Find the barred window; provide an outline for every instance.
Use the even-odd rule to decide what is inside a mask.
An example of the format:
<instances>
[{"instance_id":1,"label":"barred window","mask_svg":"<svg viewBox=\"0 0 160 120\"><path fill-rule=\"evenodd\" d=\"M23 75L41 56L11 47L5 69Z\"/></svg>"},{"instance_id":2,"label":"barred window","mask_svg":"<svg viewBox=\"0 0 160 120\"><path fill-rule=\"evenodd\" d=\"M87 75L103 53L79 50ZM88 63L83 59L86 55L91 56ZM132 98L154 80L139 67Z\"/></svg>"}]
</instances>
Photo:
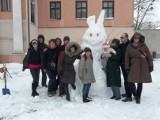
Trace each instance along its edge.
<instances>
[{"instance_id":1,"label":"barred window","mask_svg":"<svg viewBox=\"0 0 160 120\"><path fill-rule=\"evenodd\" d=\"M76 18L87 18L87 1L76 1Z\"/></svg>"},{"instance_id":2,"label":"barred window","mask_svg":"<svg viewBox=\"0 0 160 120\"><path fill-rule=\"evenodd\" d=\"M35 23L35 0L31 0L31 22L34 23Z\"/></svg>"},{"instance_id":3,"label":"barred window","mask_svg":"<svg viewBox=\"0 0 160 120\"><path fill-rule=\"evenodd\" d=\"M53 19L61 19L61 2L50 2L50 18Z\"/></svg>"},{"instance_id":4,"label":"barred window","mask_svg":"<svg viewBox=\"0 0 160 120\"><path fill-rule=\"evenodd\" d=\"M103 8L105 11L105 18L110 18L114 17L114 1L103 1Z\"/></svg>"},{"instance_id":5,"label":"barred window","mask_svg":"<svg viewBox=\"0 0 160 120\"><path fill-rule=\"evenodd\" d=\"M6 12L12 11L11 10L12 7L11 0L1 0L1 11Z\"/></svg>"}]
</instances>

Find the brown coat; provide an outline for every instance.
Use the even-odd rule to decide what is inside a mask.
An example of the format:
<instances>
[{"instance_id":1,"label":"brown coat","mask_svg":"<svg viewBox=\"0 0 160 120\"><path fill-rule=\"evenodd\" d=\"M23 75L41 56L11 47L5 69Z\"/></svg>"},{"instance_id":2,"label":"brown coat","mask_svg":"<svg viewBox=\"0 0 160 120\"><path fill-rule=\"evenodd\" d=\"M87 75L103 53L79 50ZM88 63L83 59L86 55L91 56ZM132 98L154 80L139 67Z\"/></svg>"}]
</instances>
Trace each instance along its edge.
<instances>
[{"instance_id":1,"label":"brown coat","mask_svg":"<svg viewBox=\"0 0 160 120\"><path fill-rule=\"evenodd\" d=\"M131 42L128 46L126 51L125 60L125 68L129 70L128 78L128 82L141 83L148 83L152 82L150 71L149 67L150 68L153 68L153 61L150 53L148 48L144 42L143 40L138 47L133 46L133 41L131 41ZM146 58L144 58L141 56L144 52L146 54Z\"/></svg>"}]
</instances>

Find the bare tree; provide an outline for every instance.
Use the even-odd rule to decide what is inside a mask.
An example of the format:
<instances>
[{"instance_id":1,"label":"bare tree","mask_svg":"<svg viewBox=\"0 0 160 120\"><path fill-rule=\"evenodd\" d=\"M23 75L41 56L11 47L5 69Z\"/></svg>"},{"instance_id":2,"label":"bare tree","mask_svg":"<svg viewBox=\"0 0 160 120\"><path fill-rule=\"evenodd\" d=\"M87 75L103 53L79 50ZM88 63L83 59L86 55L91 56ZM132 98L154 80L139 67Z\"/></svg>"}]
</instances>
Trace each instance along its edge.
<instances>
[{"instance_id":1,"label":"bare tree","mask_svg":"<svg viewBox=\"0 0 160 120\"><path fill-rule=\"evenodd\" d=\"M156 27L160 25L158 25L156 26L152 21L153 20L145 19L145 18L150 15L151 15L152 12L154 8L153 5L157 0L135 0L134 3L134 9L135 15L134 19L135 27L134 25L135 30L146 29L156 29Z\"/></svg>"}]
</instances>

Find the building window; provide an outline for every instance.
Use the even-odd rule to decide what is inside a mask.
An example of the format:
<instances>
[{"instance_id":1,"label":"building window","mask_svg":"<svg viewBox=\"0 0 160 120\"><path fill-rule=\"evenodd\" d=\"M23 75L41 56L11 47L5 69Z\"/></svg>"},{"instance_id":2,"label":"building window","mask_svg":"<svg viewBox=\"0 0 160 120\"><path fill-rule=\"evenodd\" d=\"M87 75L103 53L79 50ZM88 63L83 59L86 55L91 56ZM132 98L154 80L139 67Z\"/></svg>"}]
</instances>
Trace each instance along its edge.
<instances>
[{"instance_id":1,"label":"building window","mask_svg":"<svg viewBox=\"0 0 160 120\"><path fill-rule=\"evenodd\" d=\"M113 18L114 16L114 1L103 1L103 8L105 11L105 18Z\"/></svg>"},{"instance_id":2,"label":"building window","mask_svg":"<svg viewBox=\"0 0 160 120\"><path fill-rule=\"evenodd\" d=\"M31 0L31 22L35 24L35 0Z\"/></svg>"},{"instance_id":3,"label":"building window","mask_svg":"<svg viewBox=\"0 0 160 120\"><path fill-rule=\"evenodd\" d=\"M12 7L11 0L1 0L1 10L5 12L7 12L11 11L11 7L12 9L11 5Z\"/></svg>"},{"instance_id":4,"label":"building window","mask_svg":"<svg viewBox=\"0 0 160 120\"><path fill-rule=\"evenodd\" d=\"M61 2L50 2L50 18L53 19L61 19Z\"/></svg>"},{"instance_id":5,"label":"building window","mask_svg":"<svg viewBox=\"0 0 160 120\"><path fill-rule=\"evenodd\" d=\"M87 1L76 1L76 18L87 18Z\"/></svg>"}]
</instances>

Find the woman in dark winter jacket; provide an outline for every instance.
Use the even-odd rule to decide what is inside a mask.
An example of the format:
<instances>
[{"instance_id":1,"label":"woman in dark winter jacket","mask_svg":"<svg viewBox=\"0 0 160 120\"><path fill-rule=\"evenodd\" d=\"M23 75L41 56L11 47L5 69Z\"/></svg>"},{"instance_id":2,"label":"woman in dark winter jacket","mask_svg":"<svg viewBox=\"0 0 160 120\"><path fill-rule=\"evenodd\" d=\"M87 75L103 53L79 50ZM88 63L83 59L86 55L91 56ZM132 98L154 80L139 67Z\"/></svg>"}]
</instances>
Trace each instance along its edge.
<instances>
[{"instance_id":1,"label":"woman in dark winter jacket","mask_svg":"<svg viewBox=\"0 0 160 120\"><path fill-rule=\"evenodd\" d=\"M65 51L65 47L67 46L70 41L70 37L69 36L65 36L63 39L63 45L61 45L61 41L60 38L56 38L56 45L58 46L57 50L58 48L58 59L57 64L61 63L60 62L60 58L62 57L62 53ZM59 88L59 96L63 97L65 94L65 92L63 84L61 81L61 79L59 75L58 74Z\"/></svg>"},{"instance_id":2,"label":"woman in dark winter jacket","mask_svg":"<svg viewBox=\"0 0 160 120\"><path fill-rule=\"evenodd\" d=\"M81 50L80 45L78 43L74 42L70 42L66 47L65 49L65 53L64 51L61 58L60 57L60 62L58 66L58 72L61 77L61 81L64 85L64 86L66 97L67 100L70 101L70 97L68 88L68 84L71 84L72 88L75 89L76 89L75 82L75 75L76 75L73 63L74 63L77 58L79 57L79 53Z\"/></svg>"},{"instance_id":3,"label":"woman in dark winter jacket","mask_svg":"<svg viewBox=\"0 0 160 120\"><path fill-rule=\"evenodd\" d=\"M150 53L148 48L145 43L145 37L139 33L136 32L131 39L131 43L128 45L125 57L125 67L128 72L129 72L128 77L128 82L131 83L138 83L137 92L136 103L139 104L140 104L140 100L142 91L142 87L143 83L151 83L152 81L150 72L151 73L153 70L153 61ZM131 91L130 89L130 93L128 97L131 98Z\"/></svg>"},{"instance_id":4,"label":"woman in dark winter jacket","mask_svg":"<svg viewBox=\"0 0 160 120\"><path fill-rule=\"evenodd\" d=\"M47 49L48 46L44 43L45 41L44 35L41 34L37 36L39 37L37 38L38 42L38 47L41 51L43 53L44 55L44 53ZM43 68L41 68L42 76L42 84L41 82L42 86L43 87L47 87L46 81L47 83L47 78L46 73L45 73Z\"/></svg>"},{"instance_id":5,"label":"woman in dark winter jacket","mask_svg":"<svg viewBox=\"0 0 160 120\"><path fill-rule=\"evenodd\" d=\"M44 68L45 72L47 72L47 74L50 80L49 79L48 90L48 96L51 97L55 95L56 94L57 86L56 74L57 68L57 61L58 53L56 47L56 39L53 39L49 40L49 47L45 53Z\"/></svg>"},{"instance_id":6,"label":"woman in dark winter jacket","mask_svg":"<svg viewBox=\"0 0 160 120\"><path fill-rule=\"evenodd\" d=\"M34 39L34 41L33 39L30 43L30 48L29 48L26 56L23 61L23 71L27 68L29 68L33 79L32 86L32 94L31 94L34 98L34 96L38 96L39 95L36 90L38 85L39 80L39 76L40 68L42 67L43 63L43 56L40 49L38 47L38 41Z\"/></svg>"},{"instance_id":7,"label":"woman in dark winter jacket","mask_svg":"<svg viewBox=\"0 0 160 120\"><path fill-rule=\"evenodd\" d=\"M110 87L111 87L113 93L113 97L112 95L111 99L120 100L121 98L120 90L121 84L120 69L120 65L121 53L119 46L120 42L118 39L113 39L111 45L111 46L116 52L116 54L112 54L110 58L108 60L106 69L107 79L107 86Z\"/></svg>"},{"instance_id":8,"label":"woman in dark winter jacket","mask_svg":"<svg viewBox=\"0 0 160 120\"><path fill-rule=\"evenodd\" d=\"M82 57L80 61L78 70L79 76L79 77L81 80L83 84L83 91L82 89L83 97L83 101L84 103L92 101L92 99L88 96L91 85L91 83L94 83L95 81L95 79L93 71L93 60L92 53L90 48L86 47L84 50L85 53Z\"/></svg>"}]
</instances>

